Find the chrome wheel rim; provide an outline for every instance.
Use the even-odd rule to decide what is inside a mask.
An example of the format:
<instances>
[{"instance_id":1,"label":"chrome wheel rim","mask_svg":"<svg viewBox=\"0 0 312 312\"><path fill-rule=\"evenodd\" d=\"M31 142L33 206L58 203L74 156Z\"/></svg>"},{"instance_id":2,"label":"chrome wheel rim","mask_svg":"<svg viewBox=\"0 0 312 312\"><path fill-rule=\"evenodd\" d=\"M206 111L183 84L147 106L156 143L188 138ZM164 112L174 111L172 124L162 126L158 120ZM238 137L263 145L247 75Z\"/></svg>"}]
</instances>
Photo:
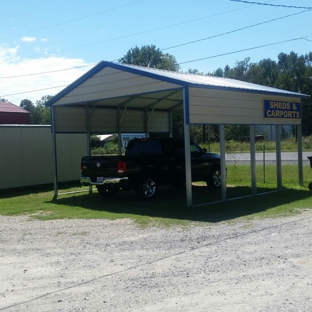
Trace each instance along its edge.
<instances>
[{"instance_id":1,"label":"chrome wheel rim","mask_svg":"<svg viewBox=\"0 0 312 312\"><path fill-rule=\"evenodd\" d=\"M213 175L212 177L213 183L216 187L222 186L221 185L221 172L218 170L216 170Z\"/></svg>"},{"instance_id":2,"label":"chrome wheel rim","mask_svg":"<svg viewBox=\"0 0 312 312\"><path fill-rule=\"evenodd\" d=\"M156 192L156 188L157 188L156 184L154 180L150 178L149 178L145 180L143 184L143 192L146 197L153 197Z\"/></svg>"}]
</instances>

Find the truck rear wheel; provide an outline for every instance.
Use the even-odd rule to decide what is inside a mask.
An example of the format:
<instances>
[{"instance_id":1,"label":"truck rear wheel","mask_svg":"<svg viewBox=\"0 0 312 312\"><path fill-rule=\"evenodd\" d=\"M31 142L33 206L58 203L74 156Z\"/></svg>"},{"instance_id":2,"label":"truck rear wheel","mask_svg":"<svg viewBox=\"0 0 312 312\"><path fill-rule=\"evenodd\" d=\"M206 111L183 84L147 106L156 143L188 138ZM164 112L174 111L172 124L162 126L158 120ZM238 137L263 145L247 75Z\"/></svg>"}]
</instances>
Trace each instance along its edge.
<instances>
[{"instance_id":1,"label":"truck rear wheel","mask_svg":"<svg viewBox=\"0 0 312 312\"><path fill-rule=\"evenodd\" d=\"M119 191L119 187L114 185L115 184L111 184L107 186L99 185L98 184L97 189L100 195L104 197L112 197L116 195Z\"/></svg>"},{"instance_id":2,"label":"truck rear wheel","mask_svg":"<svg viewBox=\"0 0 312 312\"><path fill-rule=\"evenodd\" d=\"M142 198L145 199L150 199L154 198L158 190L158 184L156 178L153 176L144 176L144 177L140 179L137 185L135 190L137 195Z\"/></svg>"}]
</instances>

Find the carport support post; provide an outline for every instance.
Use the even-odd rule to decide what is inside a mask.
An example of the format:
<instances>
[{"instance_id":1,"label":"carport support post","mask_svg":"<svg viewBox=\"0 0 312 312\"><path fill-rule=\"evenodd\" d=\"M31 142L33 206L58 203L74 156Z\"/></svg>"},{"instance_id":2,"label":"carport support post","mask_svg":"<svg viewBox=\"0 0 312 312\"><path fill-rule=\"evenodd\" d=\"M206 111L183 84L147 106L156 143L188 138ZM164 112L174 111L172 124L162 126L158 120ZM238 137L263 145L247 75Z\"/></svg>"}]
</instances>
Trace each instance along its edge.
<instances>
[{"instance_id":1,"label":"carport support post","mask_svg":"<svg viewBox=\"0 0 312 312\"><path fill-rule=\"evenodd\" d=\"M184 136L185 154L186 187L187 207L192 207L192 187L191 166L190 144L190 128L189 107L189 90L188 88L184 88L183 93L183 97L184 119Z\"/></svg>"},{"instance_id":2,"label":"carport support post","mask_svg":"<svg viewBox=\"0 0 312 312\"><path fill-rule=\"evenodd\" d=\"M220 149L221 167L221 180L222 182L221 187L222 201L226 201L227 200L226 181L226 165L225 152L226 154L225 145L225 127L224 125L220 125L220 130L219 128L220 136Z\"/></svg>"},{"instance_id":3,"label":"carport support post","mask_svg":"<svg viewBox=\"0 0 312 312\"><path fill-rule=\"evenodd\" d=\"M54 112L54 108L55 107L51 106L50 115L51 113L51 122L52 128L51 126L52 134L52 143L53 157L53 161L54 179L54 199L56 199L58 195L58 185L57 166L57 159L56 140L55 125Z\"/></svg>"},{"instance_id":4,"label":"carport support post","mask_svg":"<svg viewBox=\"0 0 312 312\"><path fill-rule=\"evenodd\" d=\"M303 186L303 161L302 144L302 127L301 125L297 125L297 134L298 152L298 166L299 182L299 186Z\"/></svg>"},{"instance_id":5,"label":"carport support post","mask_svg":"<svg viewBox=\"0 0 312 312\"><path fill-rule=\"evenodd\" d=\"M252 191L252 195L256 195L257 194L256 183L256 169L255 144L255 129L254 125L250 125L250 150L251 168L251 177Z\"/></svg>"},{"instance_id":6,"label":"carport support post","mask_svg":"<svg viewBox=\"0 0 312 312\"><path fill-rule=\"evenodd\" d=\"M122 148L121 150L122 144L121 128L120 115L120 108L118 108L117 113L117 120L118 136L118 155L121 156L122 154Z\"/></svg>"},{"instance_id":7,"label":"carport support post","mask_svg":"<svg viewBox=\"0 0 312 312\"><path fill-rule=\"evenodd\" d=\"M144 126L145 136L148 137L148 112L146 108L144 111Z\"/></svg>"},{"instance_id":8,"label":"carport support post","mask_svg":"<svg viewBox=\"0 0 312 312\"><path fill-rule=\"evenodd\" d=\"M278 190L282 190L282 176L281 157L281 130L280 125L276 125L275 127L276 133L276 157L277 175L277 188Z\"/></svg>"},{"instance_id":9,"label":"carport support post","mask_svg":"<svg viewBox=\"0 0 312 312\"><path fill-rule=\"evenodd\" d=\"M172 118L173 120L173 114L171 110L169 113L169 137L173 137L173 122Z\"/></svg>"},{"instance_id":10,"label":"carport support post","mask_svg":"<svg viewBox=\"0 0 312 312\"><path fill-rule=\"evenodd\" d=\"M87 134L86 138L87 142L87 155L90 156L91 156L91 150L90 133L90 120L89 109L89 105L87 105L86 110L86 126ZM92 185L89 185L89 194L93 193L92 192Z\"/></svg>"}]
</instances>

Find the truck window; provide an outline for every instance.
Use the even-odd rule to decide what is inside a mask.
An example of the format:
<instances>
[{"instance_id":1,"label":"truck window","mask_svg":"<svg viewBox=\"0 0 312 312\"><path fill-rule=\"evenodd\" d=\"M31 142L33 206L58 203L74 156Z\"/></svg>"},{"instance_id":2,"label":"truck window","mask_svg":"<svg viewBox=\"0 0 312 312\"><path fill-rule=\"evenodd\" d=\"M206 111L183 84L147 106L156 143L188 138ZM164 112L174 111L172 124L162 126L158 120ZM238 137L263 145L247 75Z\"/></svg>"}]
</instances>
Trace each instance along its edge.
<instances>
[{"instance_id":1,"label":"truck window","mask_svg":"<svg viewBox=\"0 0 312 312\"><path fill-rule=\"evenodd\" d=\"M202 151L202 149L195 143L191 141L190 144L190 149L191 153L201 153Z\"/></svg>"},{"instance_id":2,"label":"truck window","mask_svg":"<svg viewBox=\"0 0 312 312\"><path fill-rule=\"evenodd\" d=\"M130 149L127 149L127 155L133 156L134 155L142 155L140 156L149 155L161 155L162 153L161 142L157 140L138 140L132 145Z\"/></svg>"},{"instance_id":3,"label":"truck window","mask_svg":"<svg viewBox=\"0 0 312 312\"><path fill-rule=\"evenodd\" d=\"M176 141L169 142L168 149L170 155L184 155L185 153L184 145L184 141L180 140L176 140ZM201 153L201 149L197 144L192 141L190 143L190 152L193 154Z\"/></svg>"}]
</instances>

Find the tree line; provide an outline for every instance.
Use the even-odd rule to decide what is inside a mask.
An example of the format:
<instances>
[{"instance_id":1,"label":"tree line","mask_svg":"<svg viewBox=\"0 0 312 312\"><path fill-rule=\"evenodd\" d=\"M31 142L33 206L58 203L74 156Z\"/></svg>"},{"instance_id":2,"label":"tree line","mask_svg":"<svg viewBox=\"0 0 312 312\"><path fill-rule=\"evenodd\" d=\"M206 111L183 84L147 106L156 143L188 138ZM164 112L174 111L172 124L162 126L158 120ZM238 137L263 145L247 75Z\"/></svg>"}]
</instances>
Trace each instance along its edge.
<instances>
[{"instance_id":1,"label":"tree line","mask_svg":"<svg viewBox=\"0 0 312 312\"><path fill-rule=\"evenodd\" d=\"M237 61L233 67L227 65L223 68L218 68L211 72L205 74L196 69L189 69L186 73L206 75L235 79L248 82L290 91L303 93L311 96L302 100L303 131L305 136L312 133L312 52L302 55L293 52L278 54L278 60L264 59L256 63L251 62L249 57L241 61ZM132 48L122 57L118 61L121 63L175 71L179 72L180 68L174 56L163 52L154 45L145 46ZM21 100L20 107L30 112L30 122L33 124L50 124L50 115L49 108L45 108L45 103L53 97L47 94L34 104L29 99ZM181 129L182 118L179 114L174 117L174 130L178 135ZM237 126L229 132L240 133L242 136L247 131L245 127ZM201 132L200 127L195 130ZM216 129L212 134L217 133Z\"/></svg>"}]
</instances>

